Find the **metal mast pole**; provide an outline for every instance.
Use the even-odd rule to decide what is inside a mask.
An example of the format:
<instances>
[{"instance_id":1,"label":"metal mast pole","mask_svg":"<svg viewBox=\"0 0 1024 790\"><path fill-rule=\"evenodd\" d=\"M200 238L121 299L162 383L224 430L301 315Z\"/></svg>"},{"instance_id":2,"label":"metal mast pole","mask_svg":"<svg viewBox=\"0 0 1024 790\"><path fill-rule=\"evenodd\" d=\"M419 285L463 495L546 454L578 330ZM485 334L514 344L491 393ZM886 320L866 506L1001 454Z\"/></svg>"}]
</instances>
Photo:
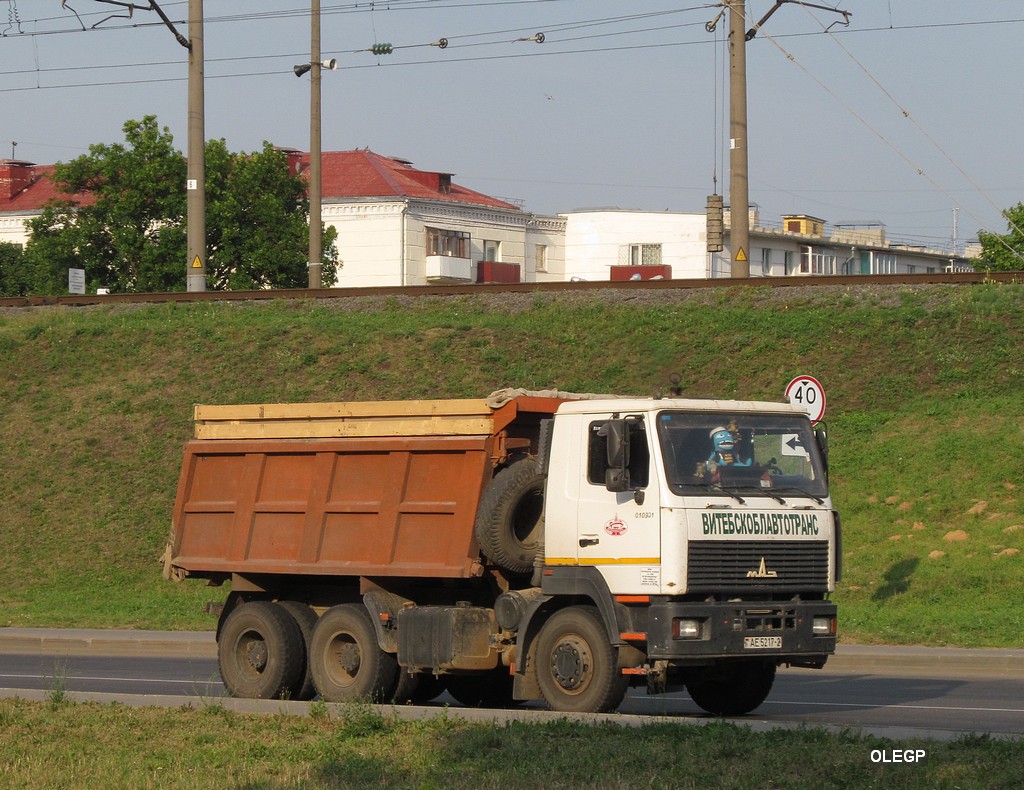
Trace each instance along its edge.
<instances>
[{"instance_id":1,"label":"metal mast pole","mask_svg":"<svg viewBox=\"0 0 1024 790\"><path fill-rule=\"evenodd\" d=\"M309 232L308 287L312 289L322 288L321 256L322 172L321 137L321 67L320 0L311 0L311 50L310 65L311 89L310 112L310 168L309 191Z\"/></svg>"},{"instance_id":2,"label":"metal mast pole","mask_svg":"<svg viewBox=\"0 0 1024 790\"><path fill-rule=\"evenodd\" d=\"M191 292L206 291L206 223L204 85L203 0L189 0L188 9L189 43L188 106L187 207L187 248L186 291Z\"/></svg>"},{"instance_id":3,"label":"metal mast pole","mask_svg":"<svg viewBox=\"0 0 1024 790\"><path fill-rule=\"evenodd\" d=\"M745 4L744 0L729 0L730 18L729 46L730 52L730 250L732 258L731 278L749 278L749 201L747 116Z\"/></svg>"}]
</instances>

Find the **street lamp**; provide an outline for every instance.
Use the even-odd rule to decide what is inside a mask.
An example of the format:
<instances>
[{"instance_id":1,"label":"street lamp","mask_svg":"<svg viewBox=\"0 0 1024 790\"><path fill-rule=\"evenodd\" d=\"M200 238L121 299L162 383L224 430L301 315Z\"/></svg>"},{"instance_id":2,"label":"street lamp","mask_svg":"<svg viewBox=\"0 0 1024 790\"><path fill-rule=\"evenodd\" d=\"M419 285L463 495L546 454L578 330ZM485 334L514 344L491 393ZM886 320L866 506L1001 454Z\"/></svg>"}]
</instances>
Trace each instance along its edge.
<instances>
[{"instance_id":1,"label":"street lamp","mask_svg":"<svg viewBox=\"0 0 1024 790\"><path fill-rule=\"evenodd\" d=\"M297 77L300 77L309 72L310 72L313 67L311 63L297 64L293 67L293 71ZM321 67L331 70L335 70L337 66L337 60L332 58L333 59L323 60L319 63Z\"/></svg>"},{"instance_id":2,"label":"street lamp","mask_svg":"<svg viewBox=\"0 0 1024 790\"><path fill-rule=\"evenodd\" d=\"M310 172L309 195L310 214L309 225L308 285L310 289L322 288L321 265L321 208L322 190L321 131L321 102L320 79L322 67L333 71L336 67L336 59L321 60L320 27L320 0L311 0L311 55L309 63L297 65L292 69L298 78L309 71L311 78L310 120Z\"/></svg>"}]
</instances>

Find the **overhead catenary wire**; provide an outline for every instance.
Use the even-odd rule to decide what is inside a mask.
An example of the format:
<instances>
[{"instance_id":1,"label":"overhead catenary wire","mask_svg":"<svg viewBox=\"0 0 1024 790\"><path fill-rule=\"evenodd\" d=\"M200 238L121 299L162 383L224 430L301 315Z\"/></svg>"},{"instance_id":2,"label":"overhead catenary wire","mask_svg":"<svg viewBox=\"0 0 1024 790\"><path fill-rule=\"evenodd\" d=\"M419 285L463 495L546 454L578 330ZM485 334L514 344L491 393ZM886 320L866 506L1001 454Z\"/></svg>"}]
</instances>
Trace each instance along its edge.
<instances>
[{"instance_id":1,"label":"overhead catenary wire","mask_svg":"<svg viewBox=\"0 0 1024 790\"><path fill-rule=\"evenodd\" d=\"M893 94L832 32L830 28L824 28L825 33L868 78L882 93L935 149L972 187L990 206L1005 217L1010 227L1023 237L1024 231L1013 220L1009 213L1002 210L995 202L953 158ZM1013 249L1005 240L999 237L1002 244L1011 252L1024 261L1024 253ZM803 6L805 10L817 24L824 26L811 8ZM976 216L967 209L968 214L980 224L985 224ZM955 201L945 188L940 188L944 195Z\"/></svg>"}]
</instances>

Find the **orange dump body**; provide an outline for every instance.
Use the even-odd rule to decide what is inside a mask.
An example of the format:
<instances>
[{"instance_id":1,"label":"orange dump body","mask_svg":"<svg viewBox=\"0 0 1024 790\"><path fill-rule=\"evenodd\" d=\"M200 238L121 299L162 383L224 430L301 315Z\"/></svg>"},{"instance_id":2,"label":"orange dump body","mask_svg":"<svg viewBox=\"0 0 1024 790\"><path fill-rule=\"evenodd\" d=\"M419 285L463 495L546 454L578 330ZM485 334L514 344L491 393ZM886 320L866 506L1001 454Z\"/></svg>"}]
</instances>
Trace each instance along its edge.
<instances>
[{"instance_id":1,"label":"orange dump body","mask_svg":"<svg viewBox=\"0 0 1024 790\"><path fill-rule=\"evenodd\" d=\"M536 451L540 421L551 416L563 398L520 396L493 408L484 400L466 400L196 407L196 439L187 443L174 510L172 537L165 560L165 575L228 578L233 574L268 574L464 578L482 574L473 526L480 497L494 470L511 453Z\"/></svg>"}]
</instances>

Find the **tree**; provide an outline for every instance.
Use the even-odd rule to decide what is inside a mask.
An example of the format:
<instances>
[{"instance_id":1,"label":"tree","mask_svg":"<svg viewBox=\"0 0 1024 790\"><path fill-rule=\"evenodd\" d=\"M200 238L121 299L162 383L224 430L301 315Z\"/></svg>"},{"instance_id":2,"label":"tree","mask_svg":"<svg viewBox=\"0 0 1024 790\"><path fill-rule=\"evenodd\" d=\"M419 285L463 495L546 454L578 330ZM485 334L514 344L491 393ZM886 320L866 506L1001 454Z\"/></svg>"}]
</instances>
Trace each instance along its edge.
<instances>
[{"instance_id":1,"label":"tree","mask_svg":"<svg viewBox=\"0 0 1024 790\"><path fill-rule=\"evenodd\" d=\"M213 289L301 288L308 285L308 203L305 180L289 172L287 155L265 142L262 151L246 155L231 155L222 140L208 142L206 150L207 172L208 273ZM336 282L336 229L332 227L323 232L323 285L330 286Z\"/></svg>"},{"instance_id":2,"label":"tree","mask_svg":"<svg viewBox=\"0 0 1024 790\"><path fill-rule=\"evenodd\" d=\"M27 293L25 278L26 273L23 267L23 252L20 245L3 241L0 245L0 297L21 296Z\"/></svg>"},{"instance_id":3,"label":"tree","mask_svg":"<svg viewBox=\"0 0 1024 790\"><path fill-rule=\"evenodd\" d=\"M30 223L31 237L25 252L27 266L39 273L35 279L50 293L63 291L68 267L85 269L88 290L102 286L121 292L185 290L187 244L185 183L187 172L185 157L174 148L171 132L158 127L155 115L124 123L125 145L93 145L89 154L55 167L54 182L67 197L54 202ZM206 144L207 218L207 271L212 289L306 286L308 236L308 206L303 178L289 172L286 156L265 143L262 151L251 155L230 153L222 139ZM333 285L337 254L333 228L324 235L325 285Z\"/></svg>"},{"instance_id":4,"label":"tree","mask_svg":"<svg viewBox=\"0 0 1024 790\"><path fill-rule=\"evenodd\" d=\"M117 291L157 291L183 287L186 236L184 226L186 162L174 148L169 129L160 130L153 115L140 121L127 121L123 128L127 145L92 145L89 154L55 167L53 179L58 189L69 196L45 208L42 215L30 221L31 237L25 251L36 262L47 261L53 270L85 269L88 289L103 285Z\"/></svg>"},{"instance_id":5,"label":"tree","mask_svg":"<svg viewBox=\"0 0 1024 790\"><path fill-rule=\"evenodd\" d=\"M979 268L1000 271L1024 271L1024 204L1019 204L1002 212L1008 223L1008 233L1004 235L982 231L978 232L982 247L981 264Z\"/></svg>"}]
</instances>

